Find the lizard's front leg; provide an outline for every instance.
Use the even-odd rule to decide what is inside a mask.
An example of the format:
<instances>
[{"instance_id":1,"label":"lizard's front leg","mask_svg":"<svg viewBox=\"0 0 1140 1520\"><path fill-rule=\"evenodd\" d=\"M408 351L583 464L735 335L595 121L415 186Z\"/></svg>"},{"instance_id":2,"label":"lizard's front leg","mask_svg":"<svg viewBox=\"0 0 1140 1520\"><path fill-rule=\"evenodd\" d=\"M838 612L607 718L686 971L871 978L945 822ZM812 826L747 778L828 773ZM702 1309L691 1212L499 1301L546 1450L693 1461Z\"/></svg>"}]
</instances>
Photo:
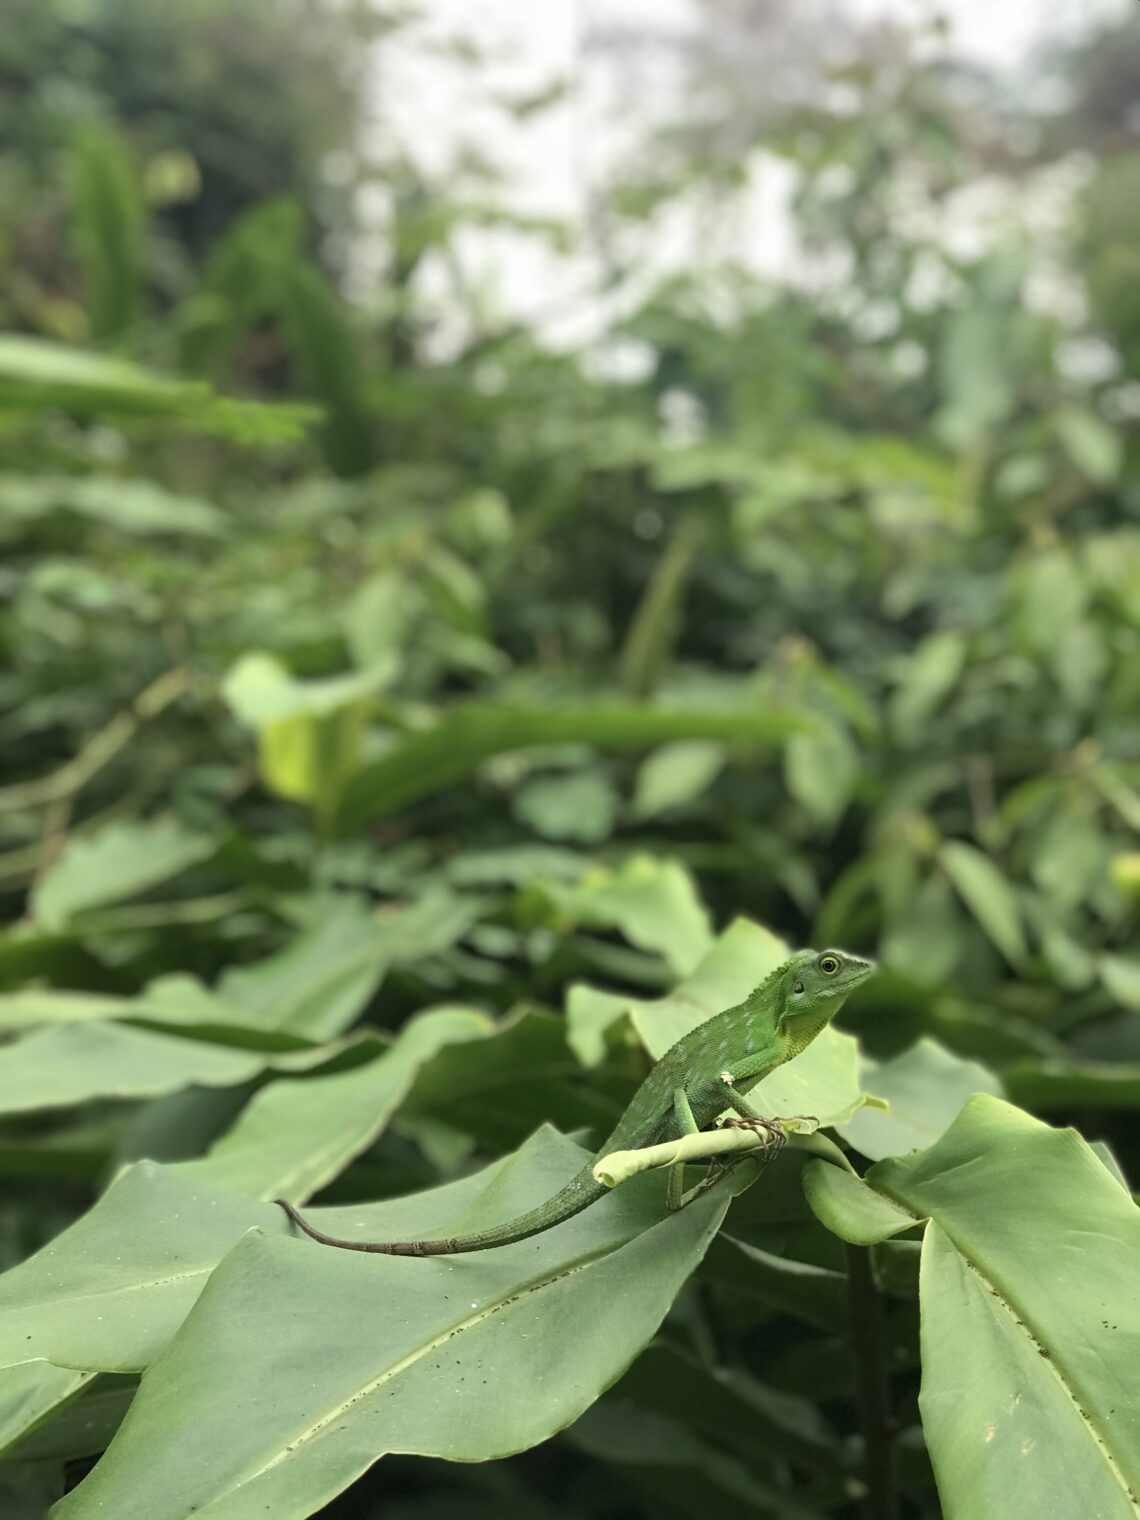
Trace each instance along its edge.
<instances>
[{"instance_id":1,"label":"lizard's front leg","mask_svg":"<svg viewBox=\"0 0 1140 1520\"><path fill-rule=\"evenodd\" d=\"M723 1121L726 1127L748 1128L767 1139L765 1150L777 1155L786 1143L787 1135L784 1121L764 1116L746 1094L740 1091L735 1082L752 1074L748 1071L733 1073L730 1069L720 1072L720 1080L725 1090L726 1102L735 1109L740 1117ZM802 1122L808 1122L805 1116ZM813 1125L819 1122L812 1120Z\"/></svg>"}]
</instances>

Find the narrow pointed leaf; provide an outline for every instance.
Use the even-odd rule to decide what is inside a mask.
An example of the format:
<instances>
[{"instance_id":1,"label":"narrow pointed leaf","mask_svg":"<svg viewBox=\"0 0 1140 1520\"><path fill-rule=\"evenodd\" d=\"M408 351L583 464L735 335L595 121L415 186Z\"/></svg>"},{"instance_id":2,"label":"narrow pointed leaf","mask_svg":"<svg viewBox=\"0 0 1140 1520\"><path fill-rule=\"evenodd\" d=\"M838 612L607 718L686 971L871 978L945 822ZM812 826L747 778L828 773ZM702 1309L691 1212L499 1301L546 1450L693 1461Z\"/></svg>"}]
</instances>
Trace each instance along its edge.
<instances>
[{"instance_id":1,"label":"narrow pointed leaf","mask_svg":"<svg viewBox=\"0 0 1140 1520\"><path fill-rule=\"evenodd\" d=\"M496 754L537 745L584 742L606 752L647 749L673 739L700 738L779 744L808 721L795 711L755 705L733 709L660 707L647 703L589 703L527 708L470 702L456 708L428 732L407 737L357 774L349 785L341 806L340 823L348 830L374 817L389 815L420 799L466 780L482 762Z\"/></svg>"},{"instance_id":2,"label":"narrow pointed leaf","mask_svg":"<svg viewBox=\"0 0 1140 1520\"><path fill-rule=\"evenodd\" d=\"M0 1071L0 1115L77 1105L99 1099L135 1099L165 1094L193 1084L224 1087L246 1081L268 1068L305 1069L329 1059L328 1047L276 1053L193 1039L116 1023L68 1023L38 1030L7 1045Z\"/></svg>"},{"instance_id":3,"label":"narrow pointed leaf","mask_svg":"<svg viewBox=\"0 0 1140 1520\"><path fill-rule=\"evenodd\" d=\"M485 1014L459 1008L431 1010L408 1022L393 1047L361 1067L324 1076L282 1079L265 1086L253 1098L232 1127L202 1158L179 1163L172 1169L193 1180L230 1191L270 1198L283 1195L298 1203L334 1177L379 1134L407 1092L420 1065L443 1046L485 1036L496 1027Z\"/></svg>"}]
</instances>

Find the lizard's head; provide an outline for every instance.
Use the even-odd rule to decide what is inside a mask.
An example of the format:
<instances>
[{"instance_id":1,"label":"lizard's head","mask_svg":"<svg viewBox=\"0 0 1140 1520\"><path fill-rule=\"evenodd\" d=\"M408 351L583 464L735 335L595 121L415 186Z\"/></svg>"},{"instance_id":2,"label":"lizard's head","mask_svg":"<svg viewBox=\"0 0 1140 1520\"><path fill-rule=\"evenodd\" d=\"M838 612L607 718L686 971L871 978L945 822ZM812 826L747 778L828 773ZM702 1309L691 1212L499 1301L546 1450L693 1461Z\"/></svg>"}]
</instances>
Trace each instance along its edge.
<instances>
[{"instance_id":1,"label":"lizard's head","mask_svg":"<svg viewBox=\"0 0 1140 1520\"><path fill-rule=\"evenodd\" d=\"M798 952L789 960L782 984L782 1007L776 1032L789 1051L789 1056L797 1054L806 1047L834 1016L852 991L870 977L877 969L874 962L840 950L828 949L821 952L806 950Z\"/></svg>"}]
</instances>

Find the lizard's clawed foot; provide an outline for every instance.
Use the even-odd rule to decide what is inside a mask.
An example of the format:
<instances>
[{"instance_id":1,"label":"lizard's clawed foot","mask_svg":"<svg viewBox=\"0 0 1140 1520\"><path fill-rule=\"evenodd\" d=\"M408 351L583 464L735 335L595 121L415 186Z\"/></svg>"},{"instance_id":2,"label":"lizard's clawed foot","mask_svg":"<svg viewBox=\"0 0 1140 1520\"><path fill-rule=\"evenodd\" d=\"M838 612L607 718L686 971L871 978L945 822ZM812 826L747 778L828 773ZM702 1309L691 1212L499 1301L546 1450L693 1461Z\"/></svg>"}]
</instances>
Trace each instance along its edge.
<instances>
[{"instance_id":1,"label":"lizard's clawed foot","mask_svg":"<svg viewBox=\"0 0 1140 1520\"><path fill-rule=\"evenodd\" d=\"M768 1120L752 1117L728 1117L722 1121L721 1127L751 1130L755 1134L766 1139L765 1149L775 1154L782 1150L787 1138L780 1121Z\"/></svg>"}]
</instances>

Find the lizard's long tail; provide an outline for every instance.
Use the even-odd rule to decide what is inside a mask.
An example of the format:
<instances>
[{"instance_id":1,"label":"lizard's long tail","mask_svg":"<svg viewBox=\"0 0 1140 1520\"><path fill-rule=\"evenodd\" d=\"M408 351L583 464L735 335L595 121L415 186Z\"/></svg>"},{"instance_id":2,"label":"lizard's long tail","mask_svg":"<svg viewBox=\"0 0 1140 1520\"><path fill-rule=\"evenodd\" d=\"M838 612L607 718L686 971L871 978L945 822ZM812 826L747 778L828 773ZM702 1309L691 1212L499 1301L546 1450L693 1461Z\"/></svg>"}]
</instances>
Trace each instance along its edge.
<instances>
[{"instance_id":1,"label":"lizard's long tail","mask_svg":"<svg viewBox=\"0 0 1140 1520\"><path fill-rule=\"evenodd\" d=\"M333 1237L317 1229L305 1220L294 1206L283 1199L275 1200L302 1231L323 1244L344 1249L371 1253L421 1257L440 1254L456 1254L487 1249L521 1240L545 1230L574 1216L605 1195L608 1190L593 1179L591 1161L563 1188L540 1206L499 1226L487 1230L438 1239L383 1242L369 1242Z\"/></svg>"}]
</instances>

